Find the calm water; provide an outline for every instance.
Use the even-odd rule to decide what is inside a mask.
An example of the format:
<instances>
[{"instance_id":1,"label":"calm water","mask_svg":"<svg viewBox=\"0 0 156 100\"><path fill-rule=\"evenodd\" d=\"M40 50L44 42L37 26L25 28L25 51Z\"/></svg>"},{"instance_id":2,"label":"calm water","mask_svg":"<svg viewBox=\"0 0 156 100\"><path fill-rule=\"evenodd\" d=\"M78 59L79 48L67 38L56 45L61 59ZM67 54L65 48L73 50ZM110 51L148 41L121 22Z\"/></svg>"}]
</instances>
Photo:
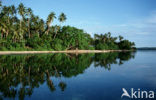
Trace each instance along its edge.
<instances>
[{"instance_id":1,"label":"calm water","mask_svg":"<svg viewBox=\"0 0 156 100\"><path fill-rule=\"evenodd\" d=\"M94 54L81 54L77 55L71 54L48 54L26 55L1 55L0 58L0 99L18 99L22 100L22 99L26 100L30 99L31 100L126 100L129 98L125 97L121 98L122 92L123 94L122 88L127 89L128 93L131 88L143 90L151 90L156 92L156 51L137 51L139 52L116 53Z\"/></svg>"}]
</instances>

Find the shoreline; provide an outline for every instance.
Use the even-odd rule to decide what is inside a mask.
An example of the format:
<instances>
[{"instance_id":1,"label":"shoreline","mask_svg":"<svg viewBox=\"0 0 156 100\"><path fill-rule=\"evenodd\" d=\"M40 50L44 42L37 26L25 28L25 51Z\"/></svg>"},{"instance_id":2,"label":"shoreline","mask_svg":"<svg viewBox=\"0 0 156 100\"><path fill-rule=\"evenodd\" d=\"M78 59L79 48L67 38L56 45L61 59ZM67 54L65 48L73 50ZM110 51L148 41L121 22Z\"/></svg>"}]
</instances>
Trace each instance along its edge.
<instances>
[{"instance_id":1,"label":"shoreline","mask_svg":"<svg viewBox=\"0 0 156 100\"><path fill-rule=\"evenodd\" d=\"M82 53L101 53L116 52L123 52L134 51L132 50L69 50L65 51L0 51L0 55L13 54L37 54L52 53L73 53L77 54Z\"/></svg>"}]
</instances>

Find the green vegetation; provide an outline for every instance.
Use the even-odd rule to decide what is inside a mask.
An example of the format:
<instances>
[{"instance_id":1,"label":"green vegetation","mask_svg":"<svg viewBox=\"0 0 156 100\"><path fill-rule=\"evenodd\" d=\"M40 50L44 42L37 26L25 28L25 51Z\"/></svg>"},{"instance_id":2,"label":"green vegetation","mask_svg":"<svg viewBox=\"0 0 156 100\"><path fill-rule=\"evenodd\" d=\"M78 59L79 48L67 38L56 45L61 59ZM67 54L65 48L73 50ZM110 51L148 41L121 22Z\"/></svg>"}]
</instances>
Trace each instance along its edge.
<instances>
[{"instance_id":1,"label":"green vegetation","mask_svg":"<svg viewBox=\"0 0 156 100\"><path fill-rule=\"evenodd\" d=\"M45 21L32 13L34 12L30 9L32 8L26 8L21 2L17 8L13 5L9 6L3 6L1 2L0 3L0 50L4 51L7 50L21 51L22 50L67 50L82 49L86 50L88 49L92 50L94 49L98 50L113 49L133 49L135 45L134 43L127 40L123 40L123 37L119 36L119 38L115 37L112 37L110 32L101 35L95 34L94 38L93 38L87 33L80 29L74 27L68 26L54 25L52 26L54 20L57 19L62 23L66 21L67 17L64 13L61 13L57 18L54 12L51 12L48 16L46 21Z\"/></svg>"},{"instance_id":2,"label":"green vegetation","mask_svg":"<svg viewBox=\"0 0 156 100\"><path fill-rule=\"evenodd\" d=\"M109 71L111 70L111 66L112 64L116 64L120 65L132 58L134 57L134 53L132 52L123 52L119 53L115 52L113 53L93 54L82 54L78 55L70 54L48 54L28 55L1 55L0 58L0 100L2 97L2 99L7 97L12 99L16 99L18 98L21 100L25 99L24 98L32 95L34 91L34 89L38 88L42 85L46 83L48 87L51 92L55 92L55 90L58 90L65 91L66 87L68 87L68 85L63 78L71 78L84 73L87 68L89 68L93 63L95 67L101 67Z\"/></svg>"},{"instance_id":3,"label":"green vegetation","mask_svg":"<svg viewBox=\"0 0 156 100\"><path fill-rule=\"evenodd\" d=\"M124 50L128 50L135 49L135 43L133 42L128 41L130 40L124 40L122 36L116 37L112 37L110 32L107 33L103 35L102 33L101 35L95 34L94 37L95 38L94 41L95 41L94 44L95 49L100 50L106 49L107 50L119 50L117 49ZM118 43L117 41L118 39Z\"/></svg>"}]
</instances>

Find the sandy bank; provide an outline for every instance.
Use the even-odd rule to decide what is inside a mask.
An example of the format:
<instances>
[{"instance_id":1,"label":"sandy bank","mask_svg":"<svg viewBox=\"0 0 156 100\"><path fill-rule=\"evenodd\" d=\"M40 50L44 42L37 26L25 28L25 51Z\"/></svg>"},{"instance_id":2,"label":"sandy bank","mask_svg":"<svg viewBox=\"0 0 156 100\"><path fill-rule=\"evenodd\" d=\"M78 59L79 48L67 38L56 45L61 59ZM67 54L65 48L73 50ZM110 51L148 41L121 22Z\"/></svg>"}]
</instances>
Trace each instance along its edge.
<instances>
[{"instance_id":1,"label":"sandy bank","mask_svg":"<svg viewBox=\"0 0 156 100\"><path fill-rule=\"evenodd\" d=\"M113 52L122 52L131 51L129 50L68 50L66 51L0 51L0 55L11 54L33 54L46 53L100 53Z\"/></svg>"}]
</instances>

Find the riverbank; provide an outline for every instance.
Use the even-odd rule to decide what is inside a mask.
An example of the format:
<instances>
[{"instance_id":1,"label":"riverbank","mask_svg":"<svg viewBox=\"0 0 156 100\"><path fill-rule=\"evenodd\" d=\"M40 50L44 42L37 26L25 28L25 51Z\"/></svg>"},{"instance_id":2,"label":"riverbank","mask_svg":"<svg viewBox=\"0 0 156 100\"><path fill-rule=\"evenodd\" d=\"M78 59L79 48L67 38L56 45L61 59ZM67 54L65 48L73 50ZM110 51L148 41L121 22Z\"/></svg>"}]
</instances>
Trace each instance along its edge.
<instances>
[{"instance_id":1,"label":"riverbank","mask_svg":"<svg viewBox=\"0 0 156 100\"><path fill-rule=\"evenodd\" d=\"M130 50L69 50L65 51L0 51L0 55L11 54L33 54L46 53L77 53L75 54L80 53L101 53L114 52L123 52L132 51Z\"/></svg>"}]
</instances>

